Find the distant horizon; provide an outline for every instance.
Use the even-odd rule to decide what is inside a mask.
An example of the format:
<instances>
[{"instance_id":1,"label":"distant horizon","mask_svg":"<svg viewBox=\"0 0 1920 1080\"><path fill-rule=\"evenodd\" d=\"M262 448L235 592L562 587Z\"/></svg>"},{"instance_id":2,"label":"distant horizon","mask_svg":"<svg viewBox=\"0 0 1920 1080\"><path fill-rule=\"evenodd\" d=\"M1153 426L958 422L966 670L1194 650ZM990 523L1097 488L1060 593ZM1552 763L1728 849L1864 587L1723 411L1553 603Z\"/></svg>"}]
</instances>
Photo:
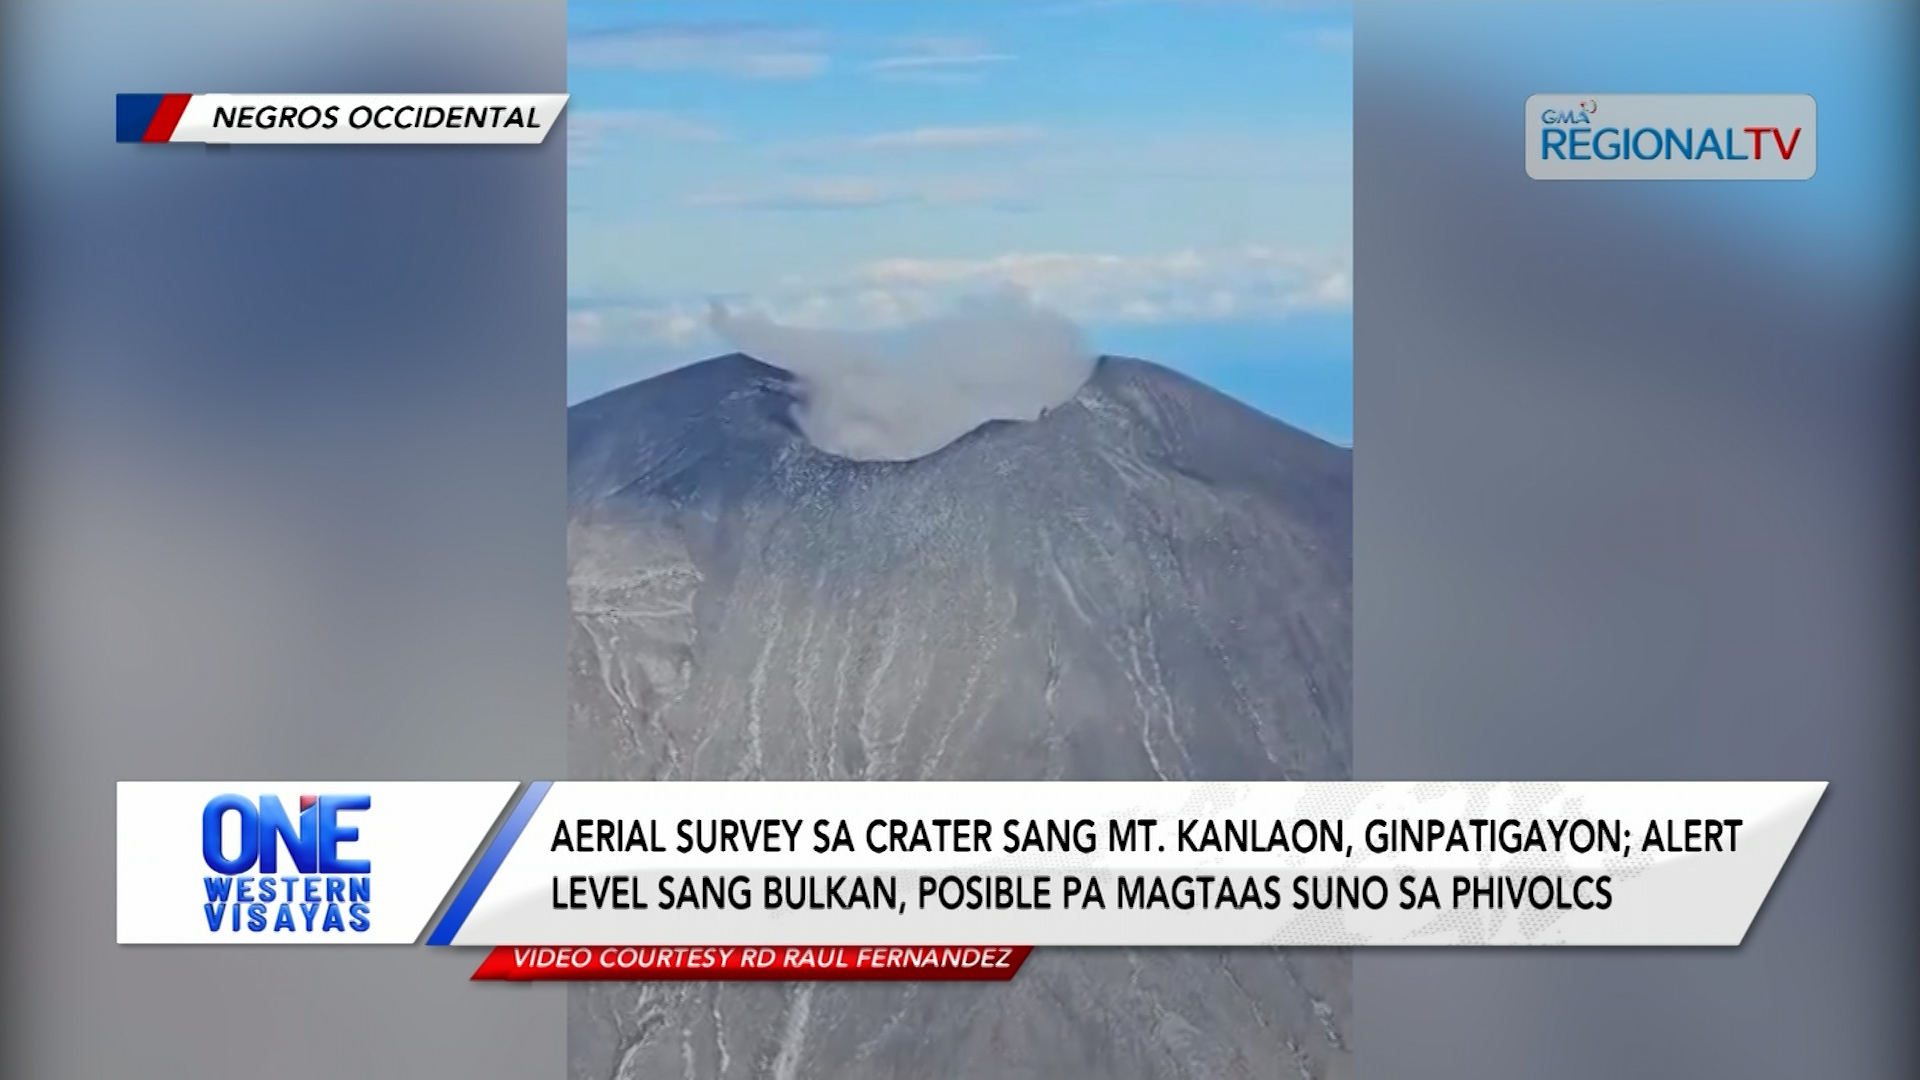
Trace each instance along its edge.
<instances>
[{"instance_id":1,"label":"distant horizon","mask_svg":"<svg viewBox=\"0 0 1920 1080\"><path fill-rule=\"evenodd\" d=\"M1351 321L1343 316L1325 315L1278 324L1215 324L1199 335L1190 327L1159 327L1105 336L1106 345L1093 335L1093 356L1141 360L1175 371L1264 414L1342 448L1352 449ZM597 371L590 365L569 365L568 408L607 394L684 368L737 353L773 367L781 366L718 341L659 366L635 373L630 364L617 357ZM1211 357L1179 355L1181 343L1214 347ZM1291 355L1283 359L1261 355L1273 346L1293 346Z\"/></svg>"}]
</instances>

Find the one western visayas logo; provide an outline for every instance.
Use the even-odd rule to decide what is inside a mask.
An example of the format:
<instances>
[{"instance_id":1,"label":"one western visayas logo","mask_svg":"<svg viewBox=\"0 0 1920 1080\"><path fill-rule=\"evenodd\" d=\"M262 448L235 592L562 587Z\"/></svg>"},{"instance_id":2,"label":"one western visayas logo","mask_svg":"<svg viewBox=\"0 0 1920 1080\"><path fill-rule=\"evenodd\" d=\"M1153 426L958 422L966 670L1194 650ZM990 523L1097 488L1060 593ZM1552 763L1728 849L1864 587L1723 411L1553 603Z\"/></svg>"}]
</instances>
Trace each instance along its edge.
<instances>
[{"instance_id":1,"label":"one western visayas logo","mask_svg":"<svg viewBox=\"0 0 1920 1080\"><path fill-rule=\"evenodd\" d=\"M278 933L361 933L371 928L371 862L345 851L361 838L354 814L371 808L370 794L300 795L297 815L290 815L279 796L267 794L255 800L236 794L222 794L206 803L202 821L203 857L213 875L205 878L205 912L209 930L270 935Z\"/></svg>"}]
</instances>

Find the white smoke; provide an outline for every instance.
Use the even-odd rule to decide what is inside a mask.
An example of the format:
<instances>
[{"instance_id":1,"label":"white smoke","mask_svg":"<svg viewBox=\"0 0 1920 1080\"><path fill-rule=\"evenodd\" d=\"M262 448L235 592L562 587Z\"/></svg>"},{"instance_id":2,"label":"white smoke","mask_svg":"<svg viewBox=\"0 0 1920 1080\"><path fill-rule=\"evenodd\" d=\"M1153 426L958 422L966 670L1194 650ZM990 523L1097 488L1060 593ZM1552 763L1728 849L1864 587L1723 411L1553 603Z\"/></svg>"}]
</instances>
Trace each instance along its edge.
<instances>
[{"instance_id":1,"label":"white smoke","mask_svg":"<svg viewBox=\"0 0 1920 1080\"><path fill-rule=\"evenodd\" d=\"M1031 420L1072 397L1091 374L1095 360L1074 324L1063 315L1036 305L1023 293L1010 291L960 302L951 313L882 335L787 326L757 314L735 314L714 303L710 316L713 331L738 351L794 374L800 382L802 404L795 408L795 419L805 436L823 450L855 460L908 460L928 455L990 420Z\"/></svg>"}]
</instances>

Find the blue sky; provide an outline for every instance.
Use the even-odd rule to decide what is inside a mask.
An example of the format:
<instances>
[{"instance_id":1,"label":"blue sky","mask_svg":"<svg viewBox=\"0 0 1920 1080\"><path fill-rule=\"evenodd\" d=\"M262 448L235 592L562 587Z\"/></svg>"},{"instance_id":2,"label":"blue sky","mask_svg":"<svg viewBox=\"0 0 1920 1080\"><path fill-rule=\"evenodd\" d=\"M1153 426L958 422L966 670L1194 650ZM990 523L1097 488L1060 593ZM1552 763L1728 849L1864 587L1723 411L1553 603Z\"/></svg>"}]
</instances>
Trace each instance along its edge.
<instances>
[{"instance_id":1,"label":"blue sky","mask_svg":"<svg viewBox=\"0 0 1920 1080\"><path fill-rule=\"evenodd\" d=\"M1147 356L1183 370L1336 442L1351 442L1351 14L1347 5L1148 0L1030 0L1024 3L580 2L569 7L569 401L720 351L701 318L710 297L758 309L785 323L881 330L944 310L955 298L1013 284L1079 320L1097 350Z\"/></svg>"}]
</instances>

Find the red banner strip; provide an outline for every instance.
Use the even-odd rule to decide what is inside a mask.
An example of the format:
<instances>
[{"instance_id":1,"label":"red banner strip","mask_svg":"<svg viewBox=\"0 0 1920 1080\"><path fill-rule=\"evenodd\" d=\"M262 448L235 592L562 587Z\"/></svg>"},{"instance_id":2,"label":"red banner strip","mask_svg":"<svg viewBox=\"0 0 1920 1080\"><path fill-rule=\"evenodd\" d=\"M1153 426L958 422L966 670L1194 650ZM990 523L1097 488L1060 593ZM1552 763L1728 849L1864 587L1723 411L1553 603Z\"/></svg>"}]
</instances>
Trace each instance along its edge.
<instances>
[{"instance_id":1,"label":"red banner strip","mask_svg":"<svg viewBox=\"0 0 1920 1080\"><path fill-rule=\"evenodd\" d=\"M471 977L477 981L1009 981L1032 951L1032 946L890 946L770 947L603 946L555 947L501 946L494 948Z\"/></svg>"},{"instance_id":2,"label":"red banner strip","mask_svg":"<svg viewBox=\"0 0 1920 1080\"><path fill-rule=\"evenodd\" d=\"M165 94L156 112L142 138L142 142L169 142L189 102L192 94Z\"/></svg>"}]
</instances>

